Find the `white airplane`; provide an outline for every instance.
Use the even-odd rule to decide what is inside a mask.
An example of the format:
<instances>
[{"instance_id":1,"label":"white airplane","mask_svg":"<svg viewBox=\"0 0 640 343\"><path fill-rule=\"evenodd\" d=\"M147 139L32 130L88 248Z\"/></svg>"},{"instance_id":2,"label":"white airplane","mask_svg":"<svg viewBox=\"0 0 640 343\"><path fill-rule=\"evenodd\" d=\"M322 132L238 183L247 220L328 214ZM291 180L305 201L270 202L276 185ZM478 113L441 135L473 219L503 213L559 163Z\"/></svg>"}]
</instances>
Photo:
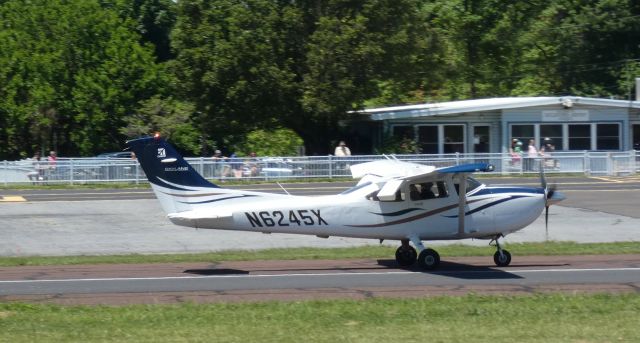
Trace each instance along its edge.
<instances>
[{"instance_id":1,"label":"white airplane","mask_svg":"<svg viewBox=\"0 0 640 343\"><path fill-rule=\"evenodd\" d=\"M468 176L472 172L493 170L492 166L484 163L468 164L442 168L392 160L374 161L351 166L353 177L361 179L356 186L337 195L323 196L298 196L219 188L202 177L159 135L127 141L128 149L134 152L164 210L173 224L195 228L314 235L324 238L336 236L385 240L398 240L402 243L395 253L397 264L408 267L416 262L424 269L434 269L440 264L440 256L436 251L423 245L422 240L489 239L497 245L493 260L497 266L508 266L511 260L511 254L500 246L499 238L528 226L546 209L552 204L564 199L563 195L548 188L541 172L542 187L489 187Z\"/></svg>"}]
</instances>

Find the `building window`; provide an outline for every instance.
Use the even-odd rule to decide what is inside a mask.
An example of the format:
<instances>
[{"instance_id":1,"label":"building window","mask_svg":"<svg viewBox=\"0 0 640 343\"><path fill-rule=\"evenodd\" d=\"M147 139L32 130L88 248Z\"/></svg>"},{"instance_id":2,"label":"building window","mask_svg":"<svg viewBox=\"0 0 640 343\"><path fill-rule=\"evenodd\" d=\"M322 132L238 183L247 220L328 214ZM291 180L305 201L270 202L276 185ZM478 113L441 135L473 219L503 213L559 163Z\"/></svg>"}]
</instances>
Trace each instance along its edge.
<instances>
[{"instance_id":1,"label":"building window","mask_svg":"<svg viewBox=\"0 0 640 343\"><path fill-rule=\"evenodd\" d=\"M482 125L483 126L473 126L473 145L474 149L473 152L478 153L489 153L490 139L490 127Z\"/></svg>"},{"instance_id":2,"label":"building window","mask_svg":"<svg viewBox=\"0 0 640 343\"><path fill-rule=\"evenodd\" d=\"M620 150L619 129L619 124L597 124L596 128L597 132L597 136L596 147L597 150Z\"/></svg>"},{"instance_id":3,"label":"building window","mask_svg":"<svg viewBox=\"0 0 640 343\"><path fill-rule=\"evenodd\" d=\"M439 154L438 143L438 126L434 125L435 126L419 126L418 131L418 141L422 154Z\"/></svg>"},{"instance_id":4,"label":"building window","mask_svg":"<svg viewBox=\"0 0 640 343\"><path fill-rule=\"evenodd\" d=\"M464 153L464 127L461 125L444 125L444 144L443 148L445 154L454 153Z\"/></svg>"},{"instance_id":5,"label":"building window","mask_svg":"<svg viewBox=\"0 0 640 343\"><path fill-rule=\"evenodd\" d=\"M392 135L397 138L402 140L403 139L409 139L413 140L414 138L414 130L413 126L407 125L397 125L392 127Z\"/></svg>"},{"instance_id":6,"label":"building window","mask_svg":"<svg viewBox=\"0 0 640 343\"><path fill-rule=\"evenodd\" d=\"M540 135L538 143L538 147L543 147L550 144L557 150L562 150L563 144L563 128L562 124L555 124L551 125L547 124L540 124Z\"/></svg>"},{"instance_id":7,"label":"building window","mask_svg":"<svg viewBox=\"0 0 640 343\"><path fill-rule=\"evenodd\" d=\"M591 124L568 124L568 145L569 150L591 150Z\"/></svg>"},{"instance_id":8,"label":"building window","mask_svg":"<svg viewBox=\"0 0 640 343\"><path fill-rule=\"evenodd\" d=\"M511 135L512 139L517 139L523 143L523 149L525 149L530 139L534 139L535 135L534 125L530 124L524 125L515 124L511 126Z\"/></svg>"}]
</instances>

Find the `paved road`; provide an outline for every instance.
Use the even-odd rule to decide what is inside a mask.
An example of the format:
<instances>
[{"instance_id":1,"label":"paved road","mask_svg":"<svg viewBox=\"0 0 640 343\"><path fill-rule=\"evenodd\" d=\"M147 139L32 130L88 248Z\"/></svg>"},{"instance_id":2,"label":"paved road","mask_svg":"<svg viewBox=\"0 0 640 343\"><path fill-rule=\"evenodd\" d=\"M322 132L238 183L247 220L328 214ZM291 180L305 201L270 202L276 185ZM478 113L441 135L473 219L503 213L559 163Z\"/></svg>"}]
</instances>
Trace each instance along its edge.
<instances>
[{"instance_id":1,"label":"paved road","mask_svg":"<svg viewBox=\"0 0 640 343\"><path fill-rule=\"evenodd\" d=\"M620 255L616 256L576 256L516 257L512 266L507 268L497 268L486 263L490 258L461 258L447 259L439 270L434 272L398 268L393 260L299 261L234 262L216 264L116 265L102 266L28 267L0 268L0 300L38 300L68 303L106 304L189 301L215 301L271 299L293 299L327 297L407 296L453 294L470 292L487 293L527 293L543 291L592 292L640 292L640 255Z\"/></svg>"},{"instance_id":2,"label":"paved road","mask_svg":"<svg viewBox=\"0 0 640 343\"><path fill-rule=\"evenodd\" d=\"M637 218L640 218L640 211L636 211L636 204L640 204L640 177L548 177L549 184L553 184L569 197L561 204L564 206L587 209ZM0 190L0 197L5 197L13 202L19 201L38 202L59 202L105 200L129 200L156 199L151 189L80 189L36 190ZM290 194L299 195L320 195L335 194L343 191L354 185L355 181L350 182L294 183L281 184ZM492 178L480 178L482 182L493 185L516 185L539 186L539 181L536 177L516 178L508 177ZM228 186L232 188L279 193L285 193L280 186L272 184L257 184L259 185Z\"/></svg>"}]
</instances>

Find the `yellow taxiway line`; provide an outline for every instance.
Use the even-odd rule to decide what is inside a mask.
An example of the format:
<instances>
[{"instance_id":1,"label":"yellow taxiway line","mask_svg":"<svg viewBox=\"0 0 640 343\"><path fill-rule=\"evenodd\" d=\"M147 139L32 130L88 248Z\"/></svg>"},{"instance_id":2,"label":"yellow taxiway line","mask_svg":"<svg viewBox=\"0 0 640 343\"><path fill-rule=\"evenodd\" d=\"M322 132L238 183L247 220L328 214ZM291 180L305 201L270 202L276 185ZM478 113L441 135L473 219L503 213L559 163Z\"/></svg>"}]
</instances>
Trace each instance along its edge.
<instances>
[{"instance_id":1,"label":"yellow taxiway line","mask_svg":"<svg viewBox=\"0 0 640 343\"><path fill-rule=\"evenodd\" d=\"M26 202L26 200L24 197L20 196L0 196L0 202Z\"/></svg>"}]
</instances>

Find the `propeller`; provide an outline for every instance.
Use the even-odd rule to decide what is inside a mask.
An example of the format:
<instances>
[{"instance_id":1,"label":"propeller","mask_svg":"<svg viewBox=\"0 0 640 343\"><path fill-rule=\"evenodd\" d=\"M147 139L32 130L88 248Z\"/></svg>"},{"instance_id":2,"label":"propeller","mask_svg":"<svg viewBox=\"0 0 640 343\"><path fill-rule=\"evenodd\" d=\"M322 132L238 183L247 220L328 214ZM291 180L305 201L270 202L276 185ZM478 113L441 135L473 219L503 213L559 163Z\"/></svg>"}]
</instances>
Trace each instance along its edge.
<instances>
[{"instance_id":1,"label":"propeller","mask_svg":"<svg viewBox=\"0 0 640 343\"><path fill-rule=\"evenodd\" d=\"M548 241L548 224L549 208L551 204L550 198L551 199L555 193L557 188L555 184L548 186L545 176L544 169L543 161L541 159L540 164L540 169L539 167L540 173L541 185L544 190L545 198L545 228L546 238Z\"/></svg>"}]
</instances>

